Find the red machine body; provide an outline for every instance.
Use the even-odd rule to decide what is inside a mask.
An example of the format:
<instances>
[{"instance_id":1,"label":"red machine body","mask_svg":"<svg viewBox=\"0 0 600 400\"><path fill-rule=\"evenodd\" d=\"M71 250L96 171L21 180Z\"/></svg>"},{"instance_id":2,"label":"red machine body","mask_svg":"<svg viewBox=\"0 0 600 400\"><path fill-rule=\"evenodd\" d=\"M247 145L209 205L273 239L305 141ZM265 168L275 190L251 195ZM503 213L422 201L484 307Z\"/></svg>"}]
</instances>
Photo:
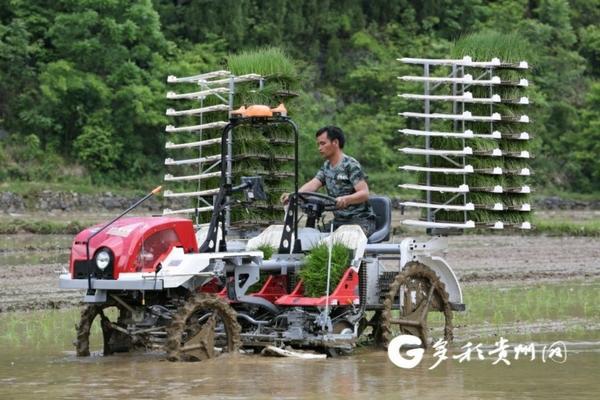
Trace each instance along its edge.
<instances>
[{"instance_id":1,"label":"red machine body","mask_svg":"<svg viewBox=\"0 0 600 400\"><path fill-rule=\"evenodd\" d=\"M354 269L349 267L345 272L340 281L329 297L325 296L312 298L304 296L304 288L302 279L299 281L291 294L280 296L274 303L280 306L311 307L324 307L328 304L344 306L348 306L353 304L357 304L359 299L358 291L359 279L358 273Z\"/></svg>"},{"instance_id":2,"label":"red machine body","mask_svg":"<svg viewBox=\"0 0 600 400\"><path fill-rule=\"evenodd\" d=\"M186 219L167 217L131 217L120 219L93 238L89 244L89 257L91 261L100 249L108 249L113 255L111 266L107 271L103 272L103 279L118 279L119 274L125 272L143 272L154 271L159 262L163 261L173 247L182 247L185 253L198 252L198 247L192 222ZM70 261L70 271L72 279L81 279L86 278L88 273L86 263L87 258L86 243L90 236L105 225L98 224L79 233L75 238L72 247Z\"/></svg>"}]
</instances>

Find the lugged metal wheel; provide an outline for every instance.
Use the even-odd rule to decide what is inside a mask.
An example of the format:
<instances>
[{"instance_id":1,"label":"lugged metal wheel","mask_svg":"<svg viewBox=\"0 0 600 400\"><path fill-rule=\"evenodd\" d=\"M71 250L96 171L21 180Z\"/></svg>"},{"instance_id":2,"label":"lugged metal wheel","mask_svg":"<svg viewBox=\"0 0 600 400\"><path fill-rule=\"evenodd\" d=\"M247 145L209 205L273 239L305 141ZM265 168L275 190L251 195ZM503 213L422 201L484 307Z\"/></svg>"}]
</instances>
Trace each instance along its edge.
<instances>
[{"instance_id":1,"label":"lugged metal wheel","mask_svg":"<svg viewBox=\"0 0 600 400\"><path fill-rule=\"evenodd\" d=\"M226 301L213 295L203 294L197 294L189 299L185 304L175 315L167 330L167 340L166 347L168 361L200 361L215 357L222 353L234 353L241 347L240 333L242 329L237 321L237 315L235 311Z\"/></svg>"},{"instance_id":2,"label":"lugged metal wheel","mask_svg":"<svg viewBox=\"0 0 600 400\"><path fill-rule=\"evenodd\" d=\"M104 303L85 307L82 311L80 321L77 327L76 354L80 357L90 356L90 335L94 320L100 316L100 325L102 330L103 342L103 355L106 356L118 352L128 352L133 346L130 336L118 329L126 330L126 325L123 321L129 317L129 313L125 308L120 305L112 303ZM111 314L110 309L115 309L118 314L115 321L111 321L107 314Z\"/></svg>"},{"instance_id":3,"label":"lugged metal wheel","mask_svg":"<svg viewBox=\"0 0 600 400\"><path fill-rule=\"evenodd\" d=\"M398 334L410 334L420 338L425 348L429 345L428 339L429 331L427 318L430 311L439 311L443 313L444 325L443 329L444 339L449 342L453 340L452 312L445 286L434 271L420 262L409 262L397 276L390 286L389 291L384 300L384 308L381 318L381 327L383 342L385 346Z\"/></svg>"}]
</instances>

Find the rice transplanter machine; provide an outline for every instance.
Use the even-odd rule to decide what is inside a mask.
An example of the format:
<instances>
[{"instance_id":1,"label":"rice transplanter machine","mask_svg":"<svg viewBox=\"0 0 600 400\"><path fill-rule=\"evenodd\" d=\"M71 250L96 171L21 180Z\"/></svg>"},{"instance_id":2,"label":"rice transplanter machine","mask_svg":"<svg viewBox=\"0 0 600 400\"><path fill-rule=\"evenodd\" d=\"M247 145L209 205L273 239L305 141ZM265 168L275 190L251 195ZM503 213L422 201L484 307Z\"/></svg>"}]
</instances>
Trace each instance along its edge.
<instances>
[{"instance_id":1,"label":"rice transplanter machine","mask_svg":"<svg viewBox=\"0 0 600 400\"><path fill-rule=\"evenodd\" d=\"M119 217L107 224L93 226L79 233L73 241L68 272L60 275L60 288L85 290L85 304L77 330L76 348L78 357L90 355L90 338L94 321L99 321L103 336L103 354L142 349L165 351L169 360L203 360L242 348L257 351L267 346L289 346L314 349L333 355L350 352L361 337L383 345L401 332L417 335L426 348L432 336L452 340L452 311L464 310L461 288L455 274L442 256L447 245L444 237L434 237L424 242L408 238L391 244L391 203L388 197L374 196L369 199L377 215L377 231L367 238L357 225L342 226L332 233L317 230L317 223L324 213L335 209L335 199L319 193L298 193L298 133L296 125L281 106L275 109L256 105L231 112L229 122L222 131L221 185L214 201L214 209L209 226L196 230L191 220L174 217ZM239 126L256 127L273 124L284 125L293 130L295 141L295 192L291 194L283 224L270 226L246 242L228 239L224 208L231 202L240 201L250 208L253 200L265 198L260 177L244 177L238 187L227 183L225 166L228 138ZM306 297L303 283L298 275L310 250L321 243L342 243L351 250L350 262L339 282L329 282L326 293L319 297ZM264 258L263 245L277 249L269 259ZM428 315L439 312L442 318L430 319ZM305 226L298 226L305 215Z\"/></svg>"}]
</instances>

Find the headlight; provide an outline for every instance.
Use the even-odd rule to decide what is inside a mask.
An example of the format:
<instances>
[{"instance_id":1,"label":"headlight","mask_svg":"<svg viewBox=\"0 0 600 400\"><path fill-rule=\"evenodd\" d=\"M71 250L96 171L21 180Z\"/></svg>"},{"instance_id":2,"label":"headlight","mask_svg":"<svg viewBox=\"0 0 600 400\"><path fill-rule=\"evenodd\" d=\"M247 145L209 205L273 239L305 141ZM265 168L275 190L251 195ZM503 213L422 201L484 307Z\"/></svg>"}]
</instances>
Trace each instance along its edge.
<instances>
[{"instance_id":1,"label":"headlight","mask_svg":"<svg viewBox=\"0 0 600 400\"><path fill-rule=\"evenodd\" d=\"M97 253L95 258L96 266L102 271L106 269L110 263L111 259L111 256L108 250L102 250Z\"/></svg>"}]
</instances>

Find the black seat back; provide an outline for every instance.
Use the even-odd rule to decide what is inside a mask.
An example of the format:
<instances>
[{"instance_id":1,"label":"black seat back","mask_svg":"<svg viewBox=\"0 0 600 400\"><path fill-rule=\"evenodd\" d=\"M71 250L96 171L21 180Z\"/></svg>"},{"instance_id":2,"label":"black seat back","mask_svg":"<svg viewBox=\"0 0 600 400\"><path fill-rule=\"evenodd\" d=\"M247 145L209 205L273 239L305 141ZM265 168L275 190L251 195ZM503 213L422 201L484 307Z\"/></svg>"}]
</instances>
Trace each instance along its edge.
<instances>
[{"instance_id":1,"label":"black seat back","mask_svg":"<svg viewBox=\"0 0 600 400\"><path fill-rule=\"evenodd\" d=\"M378 243L384 241L389 240L391 231L391 225L392 217L391 212L392 210L390 197L382 196L369 196L369 202L376 216L376 230L372 233L368 239L368 243Z\"/></svg>"}]
</instances>

